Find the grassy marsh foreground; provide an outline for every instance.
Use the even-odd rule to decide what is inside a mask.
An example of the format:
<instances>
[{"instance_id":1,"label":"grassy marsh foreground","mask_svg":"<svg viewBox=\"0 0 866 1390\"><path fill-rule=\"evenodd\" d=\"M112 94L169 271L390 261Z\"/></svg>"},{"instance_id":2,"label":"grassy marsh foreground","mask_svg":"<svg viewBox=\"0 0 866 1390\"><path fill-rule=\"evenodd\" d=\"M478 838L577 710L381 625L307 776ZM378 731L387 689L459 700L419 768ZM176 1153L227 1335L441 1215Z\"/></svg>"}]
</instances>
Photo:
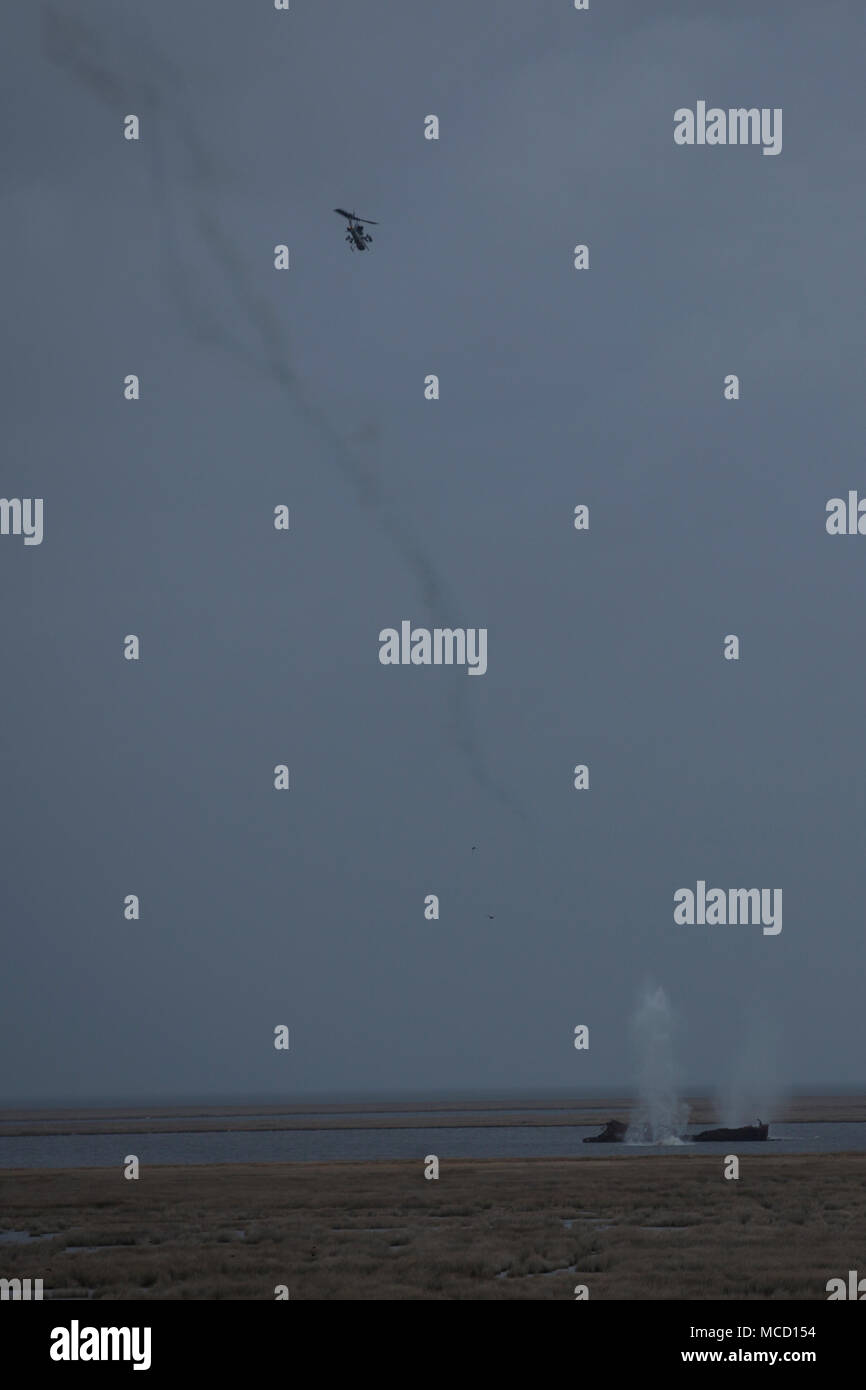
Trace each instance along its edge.
<instances>
[{"instance_id":1,"label":"grassy marsh foreground","mask_svg":"<svg viewBox=\"0 0 866 1390\"><path fill-rule=\"evenodd\" d=\"M275 1285L288 1284L291 1300L340 1299L572 1299L575 1283L586 1283L592 1299L826 1299L825 1282L863 1264L866 1241L866 1156L858 1154L768 1157L740 1153L740 1180L725 1181L721 1156L446 1161L438 1181L425 1181L421 1162L309 1163L145 1168L139 1181L126 1181L119 1170L7 1170L0 1175L0 1227L50 1238L0 1245L0 1277L43 1278L45 1297L111 1299L273 1299Z\"/></svg>"}]
</instances>

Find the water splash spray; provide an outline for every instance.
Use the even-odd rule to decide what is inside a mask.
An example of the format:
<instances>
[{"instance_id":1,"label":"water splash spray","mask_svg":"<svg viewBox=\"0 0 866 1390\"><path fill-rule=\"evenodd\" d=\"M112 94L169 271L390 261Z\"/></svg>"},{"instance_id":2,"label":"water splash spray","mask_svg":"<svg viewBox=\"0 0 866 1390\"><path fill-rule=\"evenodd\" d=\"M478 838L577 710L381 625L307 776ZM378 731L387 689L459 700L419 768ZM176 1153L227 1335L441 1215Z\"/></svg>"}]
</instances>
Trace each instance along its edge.
<instances>
[{"instance_id":1,"label":"water splash spray","mask_svg":"<svg viewBox=\"0 0 866 1390\"><path fill-rule=\"evenodd\" d=\"M632 1143L671 1144L681 1143L688 1116L688 1105L679 1097L673 1045L675 1026L669 1002L663 989L646 986L632 1024L638 1059L639 1102L630 1119L627 1141Z\"/></svg>"},{"instance_id":2,"label":"water splash spray","mask_svg":"<svg viewBox=\"0 0 866 1390\"><path fill-rule=\"evenodd\" d=\"M727 1086L721 1089L718 1098L718 1108L724 1125L734 1127L755 1123L756 1119L769 1120L777 1110L785 1091L779 1076L781 1036L775 1021L767 1017L765 1004L753 1000L744 1010L740 1021L739 1038L732 1060L732 1074Z\"/></svg>"}]
</instances>

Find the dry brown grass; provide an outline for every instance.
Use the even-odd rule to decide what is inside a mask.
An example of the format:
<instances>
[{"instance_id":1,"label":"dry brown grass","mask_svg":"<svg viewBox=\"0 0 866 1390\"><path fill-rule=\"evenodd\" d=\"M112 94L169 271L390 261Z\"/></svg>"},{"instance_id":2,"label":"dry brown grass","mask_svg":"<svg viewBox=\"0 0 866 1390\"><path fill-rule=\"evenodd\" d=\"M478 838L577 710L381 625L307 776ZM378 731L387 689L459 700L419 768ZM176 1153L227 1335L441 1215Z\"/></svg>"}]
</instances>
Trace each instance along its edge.
<instances>
[{"instance_id":1,"label":"dry brown grass","mask_svg":"<svg viewBox=\"0 0 866 1390\"><path fill-rule=\"evenodd\" d=\"M0 1176L2 1227L60 1234L34 1245L0 1245L0 1277L43 1278L46 1296L109 1299L273 1299L275 1285L288 1284L292 1299L571 1299L576 1283L586 1283L592 1299L826 1299L826 1280L866 1266L866 1156L849 1155L742 1156L739 1181L725 1181L721 1156L624 1157L443 1162L439 1181L426 1181L420 1162L145 1167L139 1181L126 1181L118 1170L20 1170ZM66 1245L113 1246L96 1252L65 1253Z\"/></svg>"}]
</instances>

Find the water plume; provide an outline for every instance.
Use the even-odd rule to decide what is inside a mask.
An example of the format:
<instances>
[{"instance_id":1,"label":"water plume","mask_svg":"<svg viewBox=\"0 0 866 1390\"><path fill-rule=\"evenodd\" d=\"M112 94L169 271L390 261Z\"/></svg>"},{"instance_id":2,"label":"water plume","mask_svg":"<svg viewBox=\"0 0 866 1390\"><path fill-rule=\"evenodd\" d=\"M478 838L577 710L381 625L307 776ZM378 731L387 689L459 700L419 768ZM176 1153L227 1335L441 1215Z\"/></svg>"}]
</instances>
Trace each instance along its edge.
<instances>
[{"instance_id":1,"label":"water plume","mask_svg":"<svg viewBox=\"0 0 866 1390\"><path fill-rule=\"evenodd\" d=\"M718 1108L724 1126L735 1127L756 1123L757 1118L767 1122L772 1118L784 1091L779 1075L780 1039L777 1027L760 1006L754 1005L752 1017L740 1024L740 1035L732 1060L732 1070L729 1082L721 1091L718 1098Z\"/></svg>"},{"instance_id":2,"label":"water plume","mask_svg":"<svg viewBox=\"0 0 866 1390\"><path fill-rule=\"evenodd\" d=\"M630 1119L627 1142L649 1144L680 1144L688 1118L688 1107L679 1097L673 1043L675 1025L669 1002L663 989L646 986L639 1004L632 1025L637 1055L638 1103Z\"/></svg>"}]
</instances>

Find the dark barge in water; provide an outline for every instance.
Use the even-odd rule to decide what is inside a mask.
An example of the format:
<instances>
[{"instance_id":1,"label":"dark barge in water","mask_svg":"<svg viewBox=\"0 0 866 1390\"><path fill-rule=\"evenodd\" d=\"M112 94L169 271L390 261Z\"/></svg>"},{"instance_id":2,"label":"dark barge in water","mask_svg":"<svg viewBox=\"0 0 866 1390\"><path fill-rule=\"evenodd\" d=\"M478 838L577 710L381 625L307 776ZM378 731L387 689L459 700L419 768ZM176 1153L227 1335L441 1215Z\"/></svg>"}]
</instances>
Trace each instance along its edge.
<instances>
[{"instance_id":1,"label":"dark barge in water","mask_svg":"<svg viewBox=\"0 0 866 1390\"><path fill-rule=\"evenodd\" d=\"M610 1143L623 1142L628 1128L627 1124L614 1119L609 1121L599 1135L584 1137L583 1143Z\"/></svg>"},{"instance_id":2,"label":"dark barge in water","mask_svg":"<svg viewBox=\"0 0 866 1390\"><path fill-rule=\"evenodd\" d=\"M703 1131L691 1137L694 1142L752 1142L767 1141L769 1124L762 1124L759 1119L756 1125L746 1126L735 1128L721 1128Z\"/></svg>"},{"instance_id":3,"label":"dark barge in water","mask_svg":"<svg viewBox=\"0 0 866 1390\"><path fill-rule=\"evenodd\" d=\"M721 1128L706 1130L692 1136L686 1135L682 1136L683 1142L759 1142L767 1140L769 1126L758 1120L757 1124L735 1128ZM628 1124L614 1119L607 1122L600 1134L584 1138L583 1143L619 1143L624 1141L628 1130Z\"/></svg>"}]
</instances>

